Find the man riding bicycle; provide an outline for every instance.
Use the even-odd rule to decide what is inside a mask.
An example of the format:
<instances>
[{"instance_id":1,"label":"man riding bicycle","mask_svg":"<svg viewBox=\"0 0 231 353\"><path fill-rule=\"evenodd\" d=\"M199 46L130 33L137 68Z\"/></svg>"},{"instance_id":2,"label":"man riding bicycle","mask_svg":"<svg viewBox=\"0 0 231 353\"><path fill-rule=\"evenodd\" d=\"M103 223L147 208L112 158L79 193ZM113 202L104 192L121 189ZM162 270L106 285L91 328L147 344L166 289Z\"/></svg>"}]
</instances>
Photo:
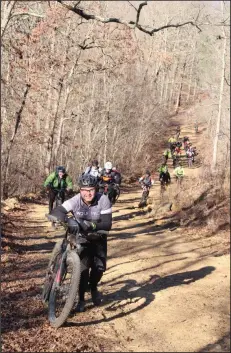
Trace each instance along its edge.
<instances>
[{"instance_id":1,"label":"man riding bicycle","mask_svg":"<svg viewBox=\"0 0 231 353\"><path fill-rule=\"evenodd\" d=\"M170 159L172 155L170 149L166 149L163 153L164 161L165 162L167 163L168 159L169 157Z\"/></svg>"},{"instance_id":2,"label":"man riding bicycle","mask_svg":"<svg viewBox=\"0 0 231 353\"><path fill-rule=\"evenodd\" d=\"M100 175L100 170L98 160L94 159L91 163L86 169L84 173L85 174L89 174L93 176L98 178Z\"/></svg>"},{"instance_id":3,"label":"man riding bicycle","mask_svg":"<svg viewBox=\"0 0 231 353\"><path fill-rule=\"evenodd\" d=\"M106 269L107 247L107 236L101 233L101 237L94 240L94 234L97 230L108 231L111 229L112 223L112 211L110 202L107 196L97 192L97 179L89 174L84 174L79 177L78 183L80 188L80 193L65 202L60 206L52 210L50 214L58 220L64 222L66 218L67 213L70 212L75 216L67 219L69 233L75 235L78 230L78 223L86 234L92 233L92 241L87 245L85 249L80 255L82 269L79 290L79 301L77 307L77 311L82 312L85 310L85 293L87 290L89 285L91 291L91 295L93 303L96 306L100 305L101 301L101 295L97 288L97 286L103 275Z\"/></svg>"},{"instance_id":4,"label":"man riding bicycle","mask_svg":"<svg viewBox=\"0 0 231 353\"><path fill-rule=\"evenodd\" d=\"M176 139L178 142L180 134L181 130L180 126L177 126L176 131Z\"/></svg>"},{"instance_id":5,"label":"man riding bicycle","mask_svg":"<svg viewBox=\"0 0 231 353\"><path fill-rule=\"evenodd\" d=\"M169 174L168 168L166 163L162 163L162 165L158 168L159 176L159 180L161 183L162 184L164 183L169 184L171 181L170 172Z\"/></svg>"},{"instance_id":6,"label":"man riding bicycle","mask_svg":"<svg viewBox=\"0 0 231 353\"><path fill-rule=\"evenodd\" d=\"M61 166L57 166L56 170L49 175L46 179L44 183L45 190L50 194L48 195L49 199L49 214L53 208L53 205L56 197L60 192L61 199L63 204L65 197L65 191L70 192L73 188L72 180L70 176L66 173L66 171L65 167Z\"/></svg>"},{"instance_id":7,"label":"man riding bicycle","mask_svg":"<svg viewBox=\"0 0 231 353\"><path fill-rule=\"evenodd\" d=\"M176 175L177 183L180 185L182 182L184 175L184 170L181 163L179 163L177 168L175 168L174 173L175 177Z\"/></svg>"},{"instance_id":8,"label":"man riding bicycle","mask_svg":"<svg viewBox=\"0 0 231 353\"><path fill-rule=\"evenodd\" d=\"M144 175L139 178L139 183L140 183L143 190L143 191L140 203L139 202L139 207L142 207L147 205L147 201L149 194L150 188L154 183L154 182L151 177L151 174L149 170L146 170Z\"/></svg>"},{"instance_id":9,"label":"man riding bicycle","mask_svg":"<svg viewBox=\"0 0 231 353\"><path fill-rule=\"evenodd\" d=\"M102 194L105 190L105 187L107 187L107 193L110 201L113 203L115 202L118 192L118 183L117 172L112 170L113 167L111 162L106 162L103 169L102 170L99 179L100 179L99 184L99 189Z\"/></svg>"},{"instance_id":10,"label":"man riding bicycle","mask_svg":"<svg viewBox=\"0 0 231 353\"><path fill-rule=\"evenodd\" d=\"M148 192L150 188L153 183L153 181L151 177L151 174L149 170L146 170L144 175L139 178L139 182L141 185L145 185L148 189Z\"/></svg>"}]
</instances>

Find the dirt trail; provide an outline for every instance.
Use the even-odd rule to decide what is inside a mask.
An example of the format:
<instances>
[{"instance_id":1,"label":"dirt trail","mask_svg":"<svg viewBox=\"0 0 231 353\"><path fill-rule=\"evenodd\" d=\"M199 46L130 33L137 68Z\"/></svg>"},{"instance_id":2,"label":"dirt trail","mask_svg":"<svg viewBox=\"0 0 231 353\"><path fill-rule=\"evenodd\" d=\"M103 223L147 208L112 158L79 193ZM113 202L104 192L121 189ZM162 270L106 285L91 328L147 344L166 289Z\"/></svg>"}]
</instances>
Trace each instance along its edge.
<instances>
[{"instance_id":1,"label":"dirt trail","mask_svg":"<svg viewBox=\"0 0 231 353\"><path fill-rule=\"evenodd\" d=\"M138 186L134 185L124 189L118 202L113 208L113 227L108 239L108 268L100 285L104 298L102 306L94 309L89 299L86 312L81 314L72 314L65 326L57 330L51 328L47 321L47 314L40 300L41 286L50 252L55 242L62 237L62 229L53 230L48 222L44 221L44 215L47 211L47 205L31 204L22 228L24 238L16 232L12 237L22 248L22 253L2 255L4 281L1 286L5 296L5 302L2 309L3 351L108 351L155 352L188 352L207 351L226 352L230 351L229 343L230 321L230 259L230 255L216 256L222 237L216 236L205 238L194 229L182 230L173 218L171 212L155 220L149 217L147 209L141 210L137 207L141 192ZM189 125L183 127L182 135L188 134L200 150L201 136L195 136ZM159 199L159 186L157 182L150 191L150 198ZM191 177L199 173L197 168L186 171L186 176Z\"/></svg>"}]
</instances>

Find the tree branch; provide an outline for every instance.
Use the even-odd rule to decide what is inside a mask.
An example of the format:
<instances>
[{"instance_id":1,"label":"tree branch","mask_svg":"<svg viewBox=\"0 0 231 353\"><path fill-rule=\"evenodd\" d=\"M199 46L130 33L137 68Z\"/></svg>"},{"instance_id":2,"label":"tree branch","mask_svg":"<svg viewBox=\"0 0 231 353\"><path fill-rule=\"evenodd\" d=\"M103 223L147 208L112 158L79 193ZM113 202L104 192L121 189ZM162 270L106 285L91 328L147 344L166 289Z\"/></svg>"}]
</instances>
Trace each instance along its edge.
<instances>
[{"instance_id":1,"label":"tree branch","mask_svg":"<svg viewBox=\"0 0 231 353\"><path fill-rule=\"evenodd\" d=\"M16 16L23 16L27 15L28 16L32 16L42 18L46 17L45 16L34 13L27 12L24 12L20 13L16 13L12 14L10 19Z\"/></svg>"},{"instance_id":2,"label":"tree branch","mask_svg":"<svg viewBox=\"0 0 231 353\"><path fill-rule=\"evenodd\" d=\"M58 2L63 6L73 12L77 14L83 18L87 20L94 20L98 21L102 23L112 23L112 22L116 23L123 24L133 29L137 28L141 31L151 36L155 33L166 28L175 28L187 25L188 24L195 26L201 33L201 30L197 24L192 21L190 21L180 24L171 24L149 30L144 28L146 27L139 24L138 23L139 19L141 10L147 3L146 1L140 4L138 9L137 12L136 22L132 21L125 21L118 18L114 18L112 17L106 18L96 15L91 14L87 14L84 10L77 7L73 7L69 5L68 5L61 0L55 0Z\"/></svg>"},{"instance_id":3,"label":"tree branch","mask_svg":"<svg viewBox=\"0 0 231 353\"><path fill-rule=\"evenodd\" d=\"M136 7L129 1L127 2L137 11Z\"/></svg>"},{"instance_id":4,"label":"tree branch","mask_svg":"<svg viewBox=\"0 0 231 353\"><path fill-rule=\"evenodd\" d=\"M137 12L137 16L136 20L135 27L137 27L139 20L141 10L143 6L147 5L147 1L144 2L140 4L138 9Z\"/></svg>"},{"instance_id":5,"label":"tree branch","mask_svg":"<svg viewBox=\"0 0 231 353\"><path fill-rule=\"evenodd\" d=\"M224 77L225 81L228 86L230 87L230 84L225 76Z\"/></svg>"}]
</instances>

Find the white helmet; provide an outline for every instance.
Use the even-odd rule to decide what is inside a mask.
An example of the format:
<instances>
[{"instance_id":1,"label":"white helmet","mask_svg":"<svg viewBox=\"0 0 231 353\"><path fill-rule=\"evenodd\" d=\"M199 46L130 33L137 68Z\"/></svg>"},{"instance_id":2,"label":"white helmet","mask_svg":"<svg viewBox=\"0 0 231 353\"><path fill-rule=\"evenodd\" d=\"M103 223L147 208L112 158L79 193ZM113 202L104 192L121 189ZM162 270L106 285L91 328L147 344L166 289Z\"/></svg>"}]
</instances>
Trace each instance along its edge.
<instances>
[{"instance_id":1,"label":"white helmet","mask_svg":"<svg viewBox=\"0 0 231 353\"><path fill-rule=\"evenodd\" d=\"M110 162L106 162L104 166L105 169L112 169L112 163Z\"/></svg>"}]
</instances>

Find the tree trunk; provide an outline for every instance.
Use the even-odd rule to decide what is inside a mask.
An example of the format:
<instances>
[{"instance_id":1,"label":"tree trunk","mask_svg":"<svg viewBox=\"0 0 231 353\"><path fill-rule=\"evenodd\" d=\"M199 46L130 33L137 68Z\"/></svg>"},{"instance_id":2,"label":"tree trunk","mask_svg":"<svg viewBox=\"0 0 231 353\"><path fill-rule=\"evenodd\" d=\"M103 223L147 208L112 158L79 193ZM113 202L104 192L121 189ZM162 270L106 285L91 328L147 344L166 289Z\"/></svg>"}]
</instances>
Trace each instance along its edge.
<instances>
[{"instance_id":1,"label":"tree trunk","mask_svg":"<svg viewBox=\"0 0 231 353\"><path fill-rule=\"evenodd\" d=\"M104 152L103 156L104 164L106 163L107 155L108 138L109 123L110 119L110 117L109 112L108 110L107 115L106 124L104 138Z\"/></svg>"},{"instance_id":2,"label":"tree trunk","mask_svg":"<svg viewBox=\"0 0 231 353\"><path fill-rule=\"evenodd\" d=\"M213 158L212 161L212 171L215 172L217 163L218 142L218 138L220 130L220 126L222 109L223 93L224 87L225 67L226 46L227 39L225 31L224 26L222 27L223 31L223 47L221 61L222 59L222 64L221 77L219 93L219 102L217 119L216 126L216 130L214 140ZM224 4L222 0L221 3L220 1L223 17L224 19Z\"/></svg>"},{"instance_id":3,"label":"tree trunk","mask_svg":"<svg viewBox=\"0 0 231 353\"><path fill-rule=\"evenodd\" d=\"M175 112L177 115L180 106L181 106L182 90L183 84L183 80L185 71L186 63L186 59L185 57L185 61L182 68L182 72L181 76L180 85L178 93L176 102L175 107Z\"/></svg>"},{"instance_id":4,"label":"tree trunk","mask_svg":"<svg viewBox=\"0 0 231 353\"><path fill-rule=\"evenodd\" d=\"M1 38L3 38L4 34L8 24L9 20L10 20L12 11L16 3L16 1L1 1L1 11L2 15L1 22Z\"/></svg>"},{"instance_id":5,"label":"tree trunk","mask_svg":"<svg viewBox=\"0 0 231 353\"><path fill-rule=\"evenodd\" d=\"M24 93L23 98L20 109L19 110L16 114L15 118L16 118L14 131L10 140L6 155L5 168L5 172L3 178L3 199L5 199L8 197L9 189L8 177L10 161L11 152L18 129L21 122L22 114L25 104L28 93L31 86L29 85L27 85Z\"/></svg>"}]
</instances>

